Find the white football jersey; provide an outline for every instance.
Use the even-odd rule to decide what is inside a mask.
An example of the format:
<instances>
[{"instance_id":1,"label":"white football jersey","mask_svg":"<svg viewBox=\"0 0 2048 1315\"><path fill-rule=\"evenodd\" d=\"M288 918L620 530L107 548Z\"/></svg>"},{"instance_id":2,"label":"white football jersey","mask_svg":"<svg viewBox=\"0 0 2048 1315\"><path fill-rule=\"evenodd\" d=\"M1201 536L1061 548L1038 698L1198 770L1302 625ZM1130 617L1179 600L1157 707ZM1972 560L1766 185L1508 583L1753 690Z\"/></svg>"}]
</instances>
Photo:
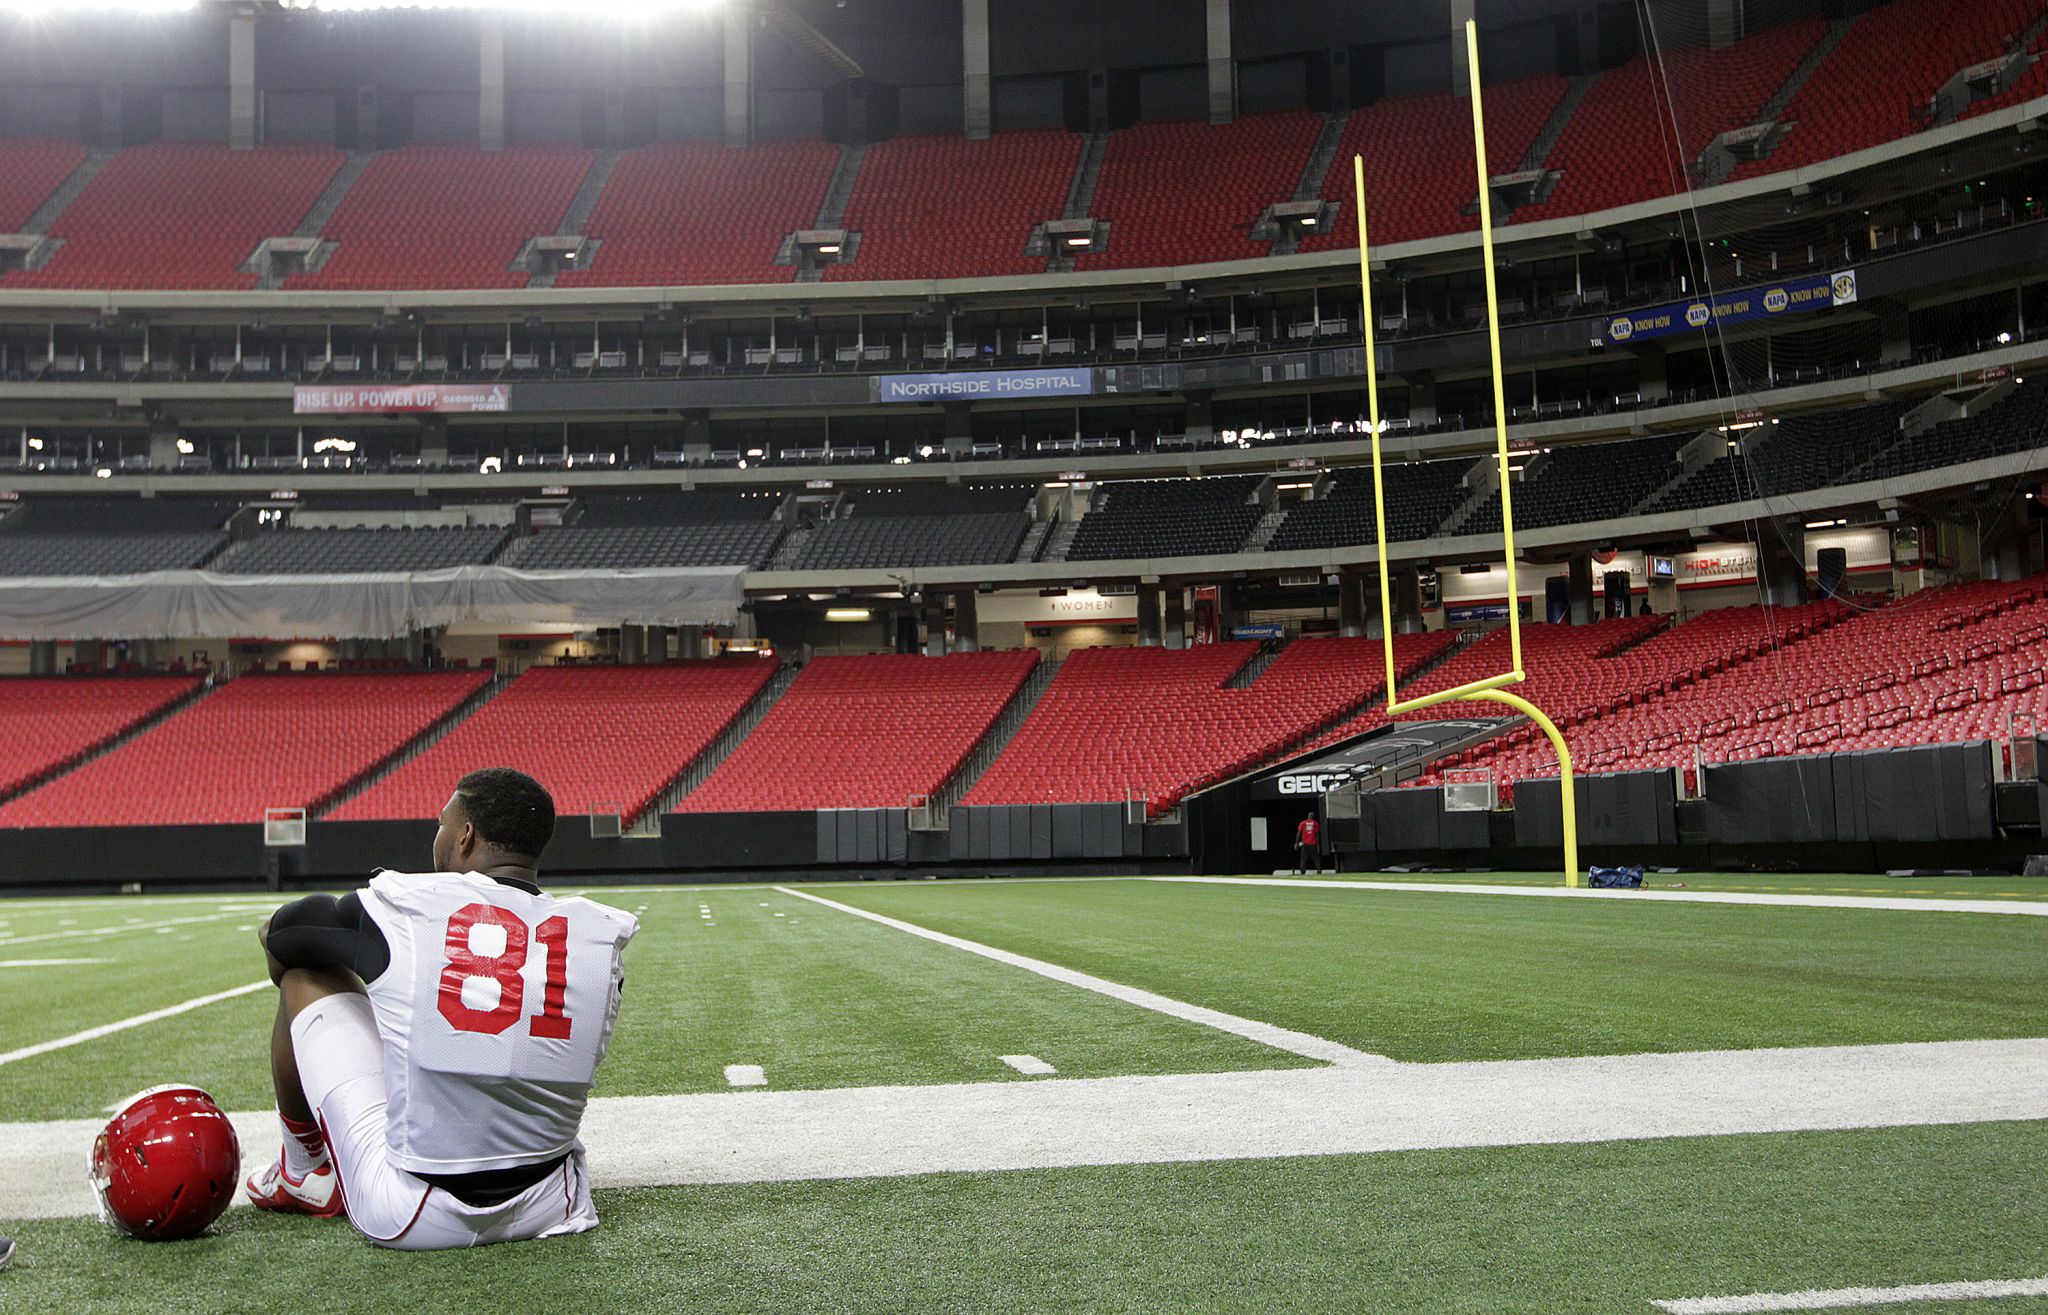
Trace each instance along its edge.
<instances>
[{"instance_id":1,"label":"white football jersey","mask_svg":"<svg viewBox=\"0 0 2048 1315\"><path fill-rule=\"evenodd\" d=\"M389 1147L394 1164L414 1173L463 1174L545 1161L572 1150L597 1068L608 1050L623 985L622 951L639 927L634 916L592 900L530 893L477 873L382 874L361 893L362 905L386 937L390 952L389 968L367 987L384 1051Z\"/></svg>"}]
</instances>

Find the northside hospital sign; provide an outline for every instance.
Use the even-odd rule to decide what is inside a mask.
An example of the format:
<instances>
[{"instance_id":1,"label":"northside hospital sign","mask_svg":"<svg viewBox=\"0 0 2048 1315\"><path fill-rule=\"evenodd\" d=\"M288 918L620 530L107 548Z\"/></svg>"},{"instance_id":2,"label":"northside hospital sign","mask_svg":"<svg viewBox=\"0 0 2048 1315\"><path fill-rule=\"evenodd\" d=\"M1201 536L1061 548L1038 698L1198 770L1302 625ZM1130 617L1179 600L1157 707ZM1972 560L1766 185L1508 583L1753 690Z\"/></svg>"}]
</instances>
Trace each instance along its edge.
<instances>
[{"instance_id":1,"label":"northside hospital sign","mask_svg":"<svg viewBox=\"0 0 2048 1315\"><path fill-rule=\"evenodd\" d=\"M926 373L877 376L873 385L873 400L880 403L1043 397L1085 396L1094 393L1095 373L1092 368L1078 368Z\"/></svg>"},{"instance_id":2,"label":"northside hospital sign","mask_svg":"<svg viewBox=\"0 0 2048 1315\"><path fill-rule=\"evenodd\" d=\"M1614 317L1606 326L1605 343L1612 345L1704 329L1711 325L1733 325L1853 303L1858 300L1856 271L1850 270L1828 275L1814 275L1718 294L1712 298L1670 303Z\"/></svg>"}]
</instances>

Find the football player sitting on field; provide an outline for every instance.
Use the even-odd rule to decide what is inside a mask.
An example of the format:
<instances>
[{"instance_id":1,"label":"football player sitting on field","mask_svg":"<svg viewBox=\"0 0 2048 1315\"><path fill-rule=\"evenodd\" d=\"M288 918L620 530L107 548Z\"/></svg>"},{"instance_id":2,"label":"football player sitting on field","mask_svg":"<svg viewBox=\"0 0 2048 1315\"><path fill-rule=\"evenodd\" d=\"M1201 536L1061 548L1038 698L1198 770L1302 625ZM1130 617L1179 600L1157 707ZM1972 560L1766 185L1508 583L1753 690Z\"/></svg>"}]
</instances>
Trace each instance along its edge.
<instances>
[{"instance_id":1,"label":"football player sitting on field","mask_svg":"<svg viewBox=\"0 0 2048 1315\"><path fill-rule=\"evenodd\" d=\"M364 890L343 896L312 895L277 910L258 933L280 996L270 1053L284 1147L277 1163L245 1184L253 1203L266 1209L348 1219L359 1233L384 1247L427 1250L576 1233L597 1226L578 1130L596 1071L608 1048L623 986L622 950L638 929L634 916L585 898L551 898L536 885L538 860L554 829L554 801L532 777L501 767L464 776L440 814L430 874L379 872Z\"/></svg>"}]
</instances>

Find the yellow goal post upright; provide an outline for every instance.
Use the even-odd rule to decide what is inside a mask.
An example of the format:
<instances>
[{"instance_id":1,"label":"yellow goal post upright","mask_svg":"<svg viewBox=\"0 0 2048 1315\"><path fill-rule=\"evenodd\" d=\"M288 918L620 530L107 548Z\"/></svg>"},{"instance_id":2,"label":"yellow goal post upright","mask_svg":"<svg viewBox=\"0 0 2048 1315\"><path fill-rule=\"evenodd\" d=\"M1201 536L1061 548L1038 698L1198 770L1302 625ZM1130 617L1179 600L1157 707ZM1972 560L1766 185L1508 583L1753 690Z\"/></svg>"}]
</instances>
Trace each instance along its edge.
<instances>
[{"instance_id":1,"label":"yellow goal post upright","mask_svg":"<svg viewBox=\"0 0 2048 1315\"><path fill-rule=\"evenodd\" d=\"M1485 141L1476 23L1468 19L1464 24L1477 171L1479 214L1495 418L1495 435L1508 596L1507 617L1510 638L1511 670L1448 689L1403 700L1398 697L1384 492L1371 269L1362 156L1354 156L1355 205L1358 229L1365 362L1388 714L1393 715L1453 700L1501 703L1528 717L1548 738L1559 758L1565 885L1576 888L1584 883L1578 862L1574 775L1569 749L1554 722L1529 700L1504 688L1526 680L1522 654L1509 455L1491 215L1490 176Z\"/></svg>"}]
</instances>

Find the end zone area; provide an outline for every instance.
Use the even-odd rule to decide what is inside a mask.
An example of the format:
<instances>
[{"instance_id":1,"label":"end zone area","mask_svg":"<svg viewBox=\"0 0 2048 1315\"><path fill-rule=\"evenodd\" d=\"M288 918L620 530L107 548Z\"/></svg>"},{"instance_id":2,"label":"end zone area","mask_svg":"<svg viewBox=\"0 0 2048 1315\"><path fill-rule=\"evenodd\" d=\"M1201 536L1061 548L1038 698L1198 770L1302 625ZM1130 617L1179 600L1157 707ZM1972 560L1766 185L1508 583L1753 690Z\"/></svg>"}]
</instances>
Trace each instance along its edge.
<instances>
[{"instance_id":1,"label":"end zone area","mask_svg":"<svg viewBox=\"0 0 2048 1315\"><path fill-rule=\"evenodd\" d=\"M7 1062L15 1053L241 986L255 978L253 928L274 901L246 896L0 902L0 991L33 1006L0 1011L0 1226L22 1243L15 1267L0 1277L0 1310L129 1310L267 1308L279 1274L424 1310L473 1310L478 1300L625 1310L1139 1310L1638 1311L1709 1296L2033 1279L2048 1272L2048 923L2038 917L1856 908L1540 899L1468 891L1301 888L1107 879L626 888L592 892L641 916L616 1043L587 1126L604 1227L586 1237L434 1257L379 1254L342 1228L235 1209L202 1241L158 1248L122 1242L69 1202L96 1115L131 1090L173 1077L200 1082L238 1113L248 1159L272 1154L264 1054L271 1000L258 990ZM2042 1297L1901 1305L1910 1311L2048 1309ZM1983 898L2043 900L2048 883L1990 879ZM1308 1057L1291 1037L1328 1043L1336 1063ZM1968 898L1980 883L1932 882L1944 898Z\"/></svg>"}]
</instances>

